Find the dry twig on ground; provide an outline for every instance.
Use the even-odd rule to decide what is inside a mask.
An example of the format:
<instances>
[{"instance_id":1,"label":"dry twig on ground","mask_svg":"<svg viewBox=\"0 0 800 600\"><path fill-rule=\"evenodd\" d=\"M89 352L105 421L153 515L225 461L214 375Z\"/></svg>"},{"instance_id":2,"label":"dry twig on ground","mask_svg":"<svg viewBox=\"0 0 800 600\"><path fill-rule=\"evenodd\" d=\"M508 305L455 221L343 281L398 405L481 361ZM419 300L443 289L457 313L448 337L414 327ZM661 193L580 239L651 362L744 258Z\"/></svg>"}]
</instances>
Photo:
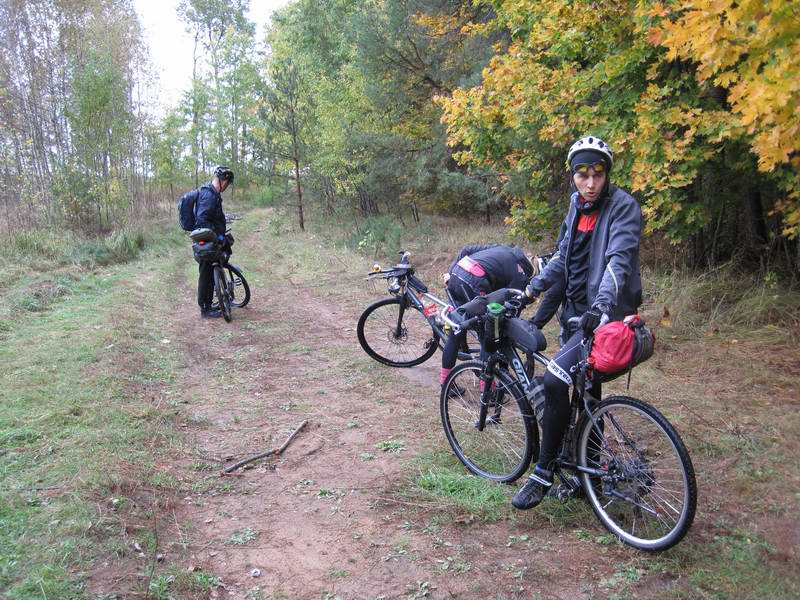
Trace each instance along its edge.
<instances>
[{"instance_id":1,"label":"dry twig on ground","mask_svg":"<svg viewBox=\"0 0 800 600\"><path fill-rule=\"evenodd\" d=\"M290 435L286 440L282 446L270 450L243 460L229 467L225 468L222 472L223 475L231 473L241 467L262 458L274 455L277 456L281 455L289 445L297 434L304 428L308 421L304 420Z\"/></svg>"}]
</instances>

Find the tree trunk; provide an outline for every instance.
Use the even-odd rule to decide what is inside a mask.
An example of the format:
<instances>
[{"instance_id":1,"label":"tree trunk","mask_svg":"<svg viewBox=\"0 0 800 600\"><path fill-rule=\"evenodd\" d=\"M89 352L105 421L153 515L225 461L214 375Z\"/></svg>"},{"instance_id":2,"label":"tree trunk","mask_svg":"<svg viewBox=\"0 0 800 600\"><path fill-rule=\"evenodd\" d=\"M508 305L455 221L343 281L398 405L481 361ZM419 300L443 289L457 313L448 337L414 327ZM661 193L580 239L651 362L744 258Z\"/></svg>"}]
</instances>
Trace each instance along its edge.
<instances>
[{"instance_id":1,"label":"tree trunk","mask_svg":"<svg viewBox=\"0 0 800 600\"><path fill-rule=\"evenodd\" d=\"M749 218L753 240L758 245L762 246L767 243L768 237L762 202L761 189L756 185L751 187L747 196L747 202L749 210Z\"/></svg>"},{"instance_id":2,"label":"tree trunk","mask_svg":"<svg viewBox=\"0 0 800 600\"><path fill-rule=\"evenodd\" d=\"M193 53L192 95L192 121L193 125L192 134L192 149L194 164L194 173L195 187L199 187L198 149L198 135L199 119L196 94L197 70L197 48L200 32L199 27L195 34Z\"/></svg>"},{"instance_id":3,"label":"tree trunk","mask_svg":"<svg viewBox=\"0 0 800 600\"><path fill-rule=\"evenodd\" d=\"M302 187L301 188L300 174L299 161L296 156L294 160L295 172L295 176L296 190L298 201L298 210L299 224L301 231L304 231L304 219L303 208Z\"/></svg>"}]
</instances>

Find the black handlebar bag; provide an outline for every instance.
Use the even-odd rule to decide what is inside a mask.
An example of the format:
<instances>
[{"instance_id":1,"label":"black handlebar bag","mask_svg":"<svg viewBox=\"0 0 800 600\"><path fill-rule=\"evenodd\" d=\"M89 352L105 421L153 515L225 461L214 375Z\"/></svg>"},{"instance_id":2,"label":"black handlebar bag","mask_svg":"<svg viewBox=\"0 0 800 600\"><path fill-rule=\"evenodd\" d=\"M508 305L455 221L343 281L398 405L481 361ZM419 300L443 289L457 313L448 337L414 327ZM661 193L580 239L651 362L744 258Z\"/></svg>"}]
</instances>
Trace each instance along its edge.
<instances>
[{"instance_id":1,"label":"black handlebar bag","mask_svg":"<svg viewBox=\"0 0 800 600\"><path fill-rule=\"evenodd\" d=\"M192 244L194 259L199 263L219 260L221 251L221 246L215 242L198 241Z\"/></svg>"}]
</instances>

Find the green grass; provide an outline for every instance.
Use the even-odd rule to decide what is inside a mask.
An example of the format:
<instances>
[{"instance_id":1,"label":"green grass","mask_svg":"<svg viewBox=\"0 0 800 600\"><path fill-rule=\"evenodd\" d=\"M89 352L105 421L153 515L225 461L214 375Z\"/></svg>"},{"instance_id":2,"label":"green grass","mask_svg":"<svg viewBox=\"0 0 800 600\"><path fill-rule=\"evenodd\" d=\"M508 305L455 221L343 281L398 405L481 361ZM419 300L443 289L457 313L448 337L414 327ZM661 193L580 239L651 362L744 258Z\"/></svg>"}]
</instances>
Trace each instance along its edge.
<instances>
[{"instance_id":1,"label":"green grass","mask_svg":"<svg viewBox=\"0 0 800 600\"><path fill-rule=\"evenodd\" d=\"M172 491L178 482L167 474L154 472L155 447L167 452L175 445L168 404L154 405L144 400L171 380L176 358L171 349L161 347L156 314L142 318L139 307L157 299L168 300L170 292L130 284L142 280L141 270L149 267L162 274L171 262L160 260L158 248L145 252L142 261L96 273L80 272L66 280L65 291L31 306L17 302L18 311L12 311L13 323L0 331L0 362L5 366L0 373L0 586L10 599L82 598L81 573L120 531L120 516L136 521L132 502L124 502L125 496L136 493L140 502L147 496ZM51 239L19 241L22 251L35 252L48 260L62 260ZM3 290L6 298L23 298L26 281L18 281L18 287ZM112 495L119 500L112 510L107 501Z\"/></svg>"},{"instance_id":2,"label":"green grass","mask_svg":"<svg viewBox=\"0 0 800 600\"><path fill-rule=\"evenodd\" d=\"M501 485L469 474L464 468L448 451L430 451L417 456L409 465L409 476L401 490L401 494L406 495L415 501L437 507L440 513L451 517L462 516L466 514L487 522L491 522L508 517L509 507L508 489Z\"/></svg>"},{"instance_id":3,"label":"green grass","mask_svg":"<svg viewBox=\"0 0 800 600\"><path fill-rule=\"evenodd\" d=\"M173 385L179 357L172 344L161 345L160 314L140 310L172 292L141 278L151 269L157 282L196 277L196 264L173 256L186 250L179 234L146 238L143 250L133 238L107 241L119 251L93 249L46 235L14 242L17 260L0 262L0 363L0 586L11 599L83 598L83 576L97 557L123 556L132 550L122 540L121 519L133 524L137 541L150 552L156 543L135 506L174 492L181 484L175 473L158 468L160 453L175 451L180 442L172 429L176 408L162 392ZM469 475L442 442L438 422L421 422L415 408L401 424L403 431L384 434L384 444L359 455L367 469L378 454L406 448L391 458L405 465L394 498L433 511L433 518L447 528L455 521L479 531L480 523L499 522L504 529L497 543L527 552L548 543L561 550L561 538L610 568L593 584L596 595L619 598L652 596L655 582L663 598L786 598L798 596L797 576L780 570L782 557L750 525L761 517L792 515L796 508L796 470L781 439L790 439L797 419L780 406L766 406L767 392L744 386L748 396L731 405L731 393L717 397L683 387L679 398L670 379L651 362L643 367L636 394L651 395L678 425L692 455L703 492L696 526L679 546L661 555L647 556L619 544L601 526L585 502L577 500L564 504L548 498L537 510L519 514L508 504L516 487L494 484ZM343 234L332 228L299 235L292 216L272 210L253 212L234 229L245 233L260 229L272 252L268 278L256 250L233 247L256 292L270 292L271 279L284 278L325 295L329 302L352 306L376 295L369 289L352 285L352 273L363 273L373 260L341 242ZM698 299L665 276L647 275L650 312L660 318L661 301L674 313L673 330L693 340L693 350L702 352L705 334L713 330L703 319L758 335L767 349L775 338L763 324L773 319L770 281L749 287L755 307L721 300L697 281ZM424 280L433 284L463 243L488 240L505 241L502 226L475 227L439 219L406 228L398 242L418 258ZM391 407L399 376L373 363L355 347L354 354L320 348L342 388L372 383L375 397ZM206 594L220 583L216 575L184 572L164 564L141 589L153 598L180 598ZM472 556L454 553L435 570L477 575L482 567ZM276 319L243 328L276 339L292 339L292 322ZM226 385L243 385L250 374L231 368ZM325 386L330 372L310 374L309 386ZM308 492L332 503L339 499L335 490ZM708 426L676 405L678 398L703 417ZM217 467L195 461L190 470L196 475ZM719 476L716 466L730 457L740 457ZM306 405L281 401L288 411L306 411ZM379 260L395 260L394 248L385 247ZM442 449L417 453L435 438ZM248 364L249 349L240 349L235 355ZM736 374L762 365L735 365ZM227 482L215 488L220 494L233 489ZM684 339L669 342L674 349L683 349ZM291 349L300 354L308 349L298 342ZM243 530L232 544L249 537ZM261 360L277 350L266 347ZM401 518L414 520L413 508ZM745 309L757 317L742 319Z\"/></svg>"},{"instance_id":4,"label":"green grass","mask_svg":"<svg viewBox=\"0 0 800 600\"><path fill-rule=\"evenodd\" d=\"M177 600L181 598L192 597L197 594L206 594L223 585L222 580L217 576L201 571L189 572L172 567L149 580L147 597L156 600Z\"/></svg>"},{"instance_id":5,"label":"green grass","mask_svg":"<svg viewBox=\"0 0 800 600\"><path fill-rule=\"evenodd\" d=\"M42 230L17 232L9 239L7 252L0 256L0 336L14 328L19 318L30 312L41 312L74 294L82 294L81 282L92 272L100 268L126 264L136 260L146 252L149 257L160 257L174 252L185 239L176 227L150 224L145 228L131 227L103 236L85 239L68 230Z\"/></svg>"}]
</instances>

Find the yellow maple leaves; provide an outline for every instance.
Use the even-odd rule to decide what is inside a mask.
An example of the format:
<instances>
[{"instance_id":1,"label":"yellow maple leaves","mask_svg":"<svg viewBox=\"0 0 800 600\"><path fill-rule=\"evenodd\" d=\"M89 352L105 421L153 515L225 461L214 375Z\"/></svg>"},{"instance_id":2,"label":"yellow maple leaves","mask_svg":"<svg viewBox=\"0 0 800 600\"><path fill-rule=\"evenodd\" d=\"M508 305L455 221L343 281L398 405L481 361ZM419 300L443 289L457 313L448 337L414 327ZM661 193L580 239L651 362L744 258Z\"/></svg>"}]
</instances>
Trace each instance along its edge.
<instances>
[{"instance_id":1,"label":"yellow maple leaves","mask_svg":"<svg viewBox=\"0 0 800 600\"><path fill-rule=\"evenodd\" d=\"M682 2L676 15L661 22L659 43L668 49L668 58L691 60L697 64L698 81L713 80L714 84L728 90L728 101L732 111L753 138L752 147L758 158L759 169L770 172L781 164L789 162L791 156L800 150L800 3L796 0L713 0L690 0Z\"/></svg>"},{"instance_id":2,"label":"yellow maple leaves","mask_svg":"<svg viewBox=\"0 0 800 600\"><path fill-rule=\"evenodd\" d=\"M800 0L672 0L590 4L558 0L496 0L496 21L485 26L508 30L511 44L495 48L497 55L487 64L481 84L439 100L451 145L459 147L461 161L505 173L518 167L528 169L532 188L543 197L557 180L558 163L547 166L548 157L530 156L524 160L508 160L513 153L540 151L549 144L553 158L579 133L588 131L607 136L621 150L614 180L642 193L651 230L680 222L676 235L680 238L705 219L702 206L684 200L706 165L717 160L726 144L749 147L761 172L768 173L783 195L776 200L776 209L783 215L784 235L800 235ZM519 204L528 206L529 198L516 198Z\"/></svg>"}]
</instances>

